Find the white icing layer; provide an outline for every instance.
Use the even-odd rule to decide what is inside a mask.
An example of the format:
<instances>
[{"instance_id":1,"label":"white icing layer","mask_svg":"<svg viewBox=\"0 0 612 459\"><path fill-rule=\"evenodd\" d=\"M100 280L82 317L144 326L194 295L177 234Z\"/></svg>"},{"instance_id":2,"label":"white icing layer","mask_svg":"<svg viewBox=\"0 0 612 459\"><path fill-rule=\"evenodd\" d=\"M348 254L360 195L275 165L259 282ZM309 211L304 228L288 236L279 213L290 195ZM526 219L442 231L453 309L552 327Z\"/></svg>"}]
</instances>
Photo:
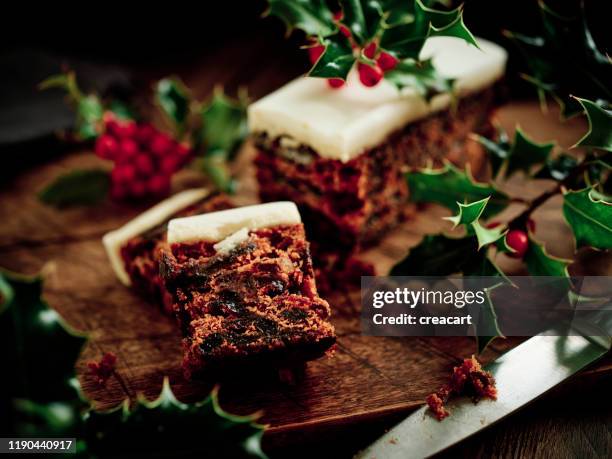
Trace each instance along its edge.
<instances>
[{"instance_id":1,"label":"white icing layer","mask_svg":"<svg viewBox=\"0 0 612 459\"><path fill-rule=\"evenodd\" d=\"M298 210L294 202L282 201L236 208L189 217L174 219L168 223L168 243L186 242L199 240L215 242L222 240L244 228L251 230L281 225L301 223L301 218Z\"/></svg>"},{"instance_id":2,"label":"white icing layer","mask_svg":"<svg viewBox=\"0 0 612 459\"><path fill-rule=\"evenodd\" d=\"M300 143L310 146L322 157L346 162L384 141L389 134L411 122L448 107L451 99L449 94L441 94L434 97L429 104L410 87L400 91L385 79L373 88L367 88L360 83L354 71L349 76L347 85L340 89L330 89L324 79L301 77L254 103L248 109L249 131L254 132L265 132L271 137L288 136ZM450 37L434 37L428 39L421 54L422 58L433 58L434 65L444 77L456 79L456 89L460 97L487 87L503 76L507 58L507 52L498 45L483 39L478 39L479 49L459 39Z\"/></svg>"},{"instance_id":3,"label":"white icing layer","mask_svg":"<svg viewBox=\"0 0 612 459\"><path fill-rule=\"evenodd\" d=\"M176 194L163 201L162 201L130 221L120 228L104 235L102 240L113 269L120 281L125 285L129 286L131 283L129 276L125 269L123 260L120 252L122 247L128 240L145 232L153 228L162 223L178 211L206 197L210 193L205 188L187 190Z\"/></svg>"}]
</instances>

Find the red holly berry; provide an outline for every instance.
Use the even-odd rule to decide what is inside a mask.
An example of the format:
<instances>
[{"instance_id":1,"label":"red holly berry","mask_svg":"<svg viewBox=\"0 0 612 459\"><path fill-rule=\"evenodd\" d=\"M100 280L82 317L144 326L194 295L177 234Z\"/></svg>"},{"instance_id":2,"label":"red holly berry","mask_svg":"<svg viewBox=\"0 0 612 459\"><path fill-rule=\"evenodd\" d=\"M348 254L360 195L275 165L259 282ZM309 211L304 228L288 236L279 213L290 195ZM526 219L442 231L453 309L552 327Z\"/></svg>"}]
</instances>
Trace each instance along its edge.
<instances>
[{"instance_id":1,"label":"red holly berry","mask_svg":"<svg viewBox=\"0 0 612 459\"><path fill-rule=\"evenodd\" d=\"M314 64L319 60L320 56L324 53L325 49L325 45L320 45L313 46L308 48L309 59L312 64Z\"/></svg>"},{"instance_id":2,"label":"red holly berry","mask_svg":"<svg viewBox=\"0 0 612 459\"><path fill-rule=\"evenodd\" d=\"M164 133L159 132L154 135L151 141L150 146L150 151L154 154L158 156L163 156L168 153L171 149L173 145L172 139Z\"/></svg>"},{"instance_id":3,"label":"red holly berry","mask_svg":"<svg viewBox=\"0 0 612 459\"><path fill-rule=\"evenodd\" d=\"M99 136L96 142L95 149L96 155L104 159L113 159L116 157L119 147L118 143L115 138L108 134L104 134Z\"/></svg>"},{"instance_id":4,"label":"red holly berry","mask_svg":"<svg viewBox=\"0 0 612 459\"><path fill-rule=\"evenodd\" d=\"M177 156L167 156L162 158L159 164L159 168L160 172L165 174L170 175L179 169L181 161Z\"/></svg>"},{"instance_id":5,"label":"red holly berry","mask_svg":"<svg viewBox=\"0 0 612 459\"><path fill-rule=\"evenodd\" d=\"M388 71L394 68L399 62L397 58L392 55L388 53L383 51L378 58L377 61L378 64L383 71Z\"/></svg>"},{"instance_id":6,"label":"red holly berry","mask_svg":"<svg viewBox=\"0 0 612 459\"><path fill-rule=\"evenodd\" d=\"M334 21L341 21L343 18L343 11L341 10L337 11L333 14Z\"/></svg>"},{"instance_id":7,"label":"red holly berry","mask_svg":"<svg viewBox=\"0 0 612 459\"><path fill-rule=\"evenodd\" d=\"M327 84L332 88L337 89L343 87L345 83L345 81L339 78L331 78L327 80Z\"/></svg>"},{"instance_id":8,"label":"red holly berry","mask_svg":"<svg viewBox=\"0 0 612 459\"><path fill-rule=\"evenodd\" d=\"M153 137L157 132L155 128L149 124L142 124L138 126L137 132L135 138L141 145L148 145Z\"/></svg>"},{"instance_id":9,"label":"red holly berry","mask_svg":"<svg viewBox=\"0 0 612 459\"><path fill-rule=\"evenodd\" d=\"M162 196L168 194L170 190L170 178L166 175L153 175L147 182L147 191L151 194L157 196Z\"/></svg>"},{"instance_id":10,"label":"red holly berry","mask_svg":"<svg viewBox=\"0 0 612 459\"><path fill-rule=\"evenodd\" d=\"M111 172L111 179L113 183L118 184L127 184L136 178L136 170L134 166L130 164L122 164L120 165L116 165Z\"/></svg>"},{"instance_id":11,"label":"red holly berry","mask_svg":"<svg viewBox=\"0 0 612 459\"><path fill-rule=\"evenodd\" d=\"M342 24L339 26L339 30L346 38L350 39L351 37L351 32L349 28Z\"/></svg>"},{"instance_id":12,"label":"red holly berry","mask_svg":"<svg viewBox=\"0 0 612 459\"><path fill-rule=\"evenodd\" d=\"M175 149L174 154L180 158L183 159L187 158L190 155L191 151L189 147L183 144L179 143L177 143L175 147Z\"/></svg>"},{"instance_id":13,"label":"red holly berry","mask_svg":"<svg viewBox=\"0 0 612 459\"><path fill-rule=\"evenodd\" d=\"M372 87L379 83L383 76L383 72L378 65L371 66L363 63L359 63L358 66L359 77L362 84L367 87Z\"/></svg>"},{"instance_id":14,"label":"red holly berry","mask_svg":"<svg viewBox=\"0 0 612 459\"><path fill-rule=\"evenodd\" d=\"M143 177L148 177L152 175L154 171L154 166L153 161L150 156L144 153L139 153L134 159L133 163L135 167L138 174Z\"/></svg>"},{"instance_id":15,"label":"red holly berry","mask_svg":"<svg viewBox=\"0 0 612 459\"><path fill-rule=\"evenodd\" d=\"M125 138L120 140L119 145L119 150L123 160L128 160L134 157L138 154L139 150L138 144L131 138Z\"/></svg>"},{"instance_id":16,"label":"red holly berry","mask_svg":"<svg viewBox=\"0 0 612 459\"><path fill-rule=\"evenodd\" d=\"M522 230L515 229L509 231L506 235L506 244L515 251L510 253L509 252L509 256L516 258L523 258L523 257L527 251L529 244L529 240L527 234Z\"/></svg>"},{"instance_id":17,"label":"red holly berry","mask_svg":"<svg viewBox=\"0 0 612 459\"><path fill-rule=\"evenodd\" d=\"M137 180L131 183L129 187L130 193L130 195L136 198L140 198L144 197L147 193L147 184L145 181Z\"/></svg>"},{"instance_id":18,"label":"red holly berry","mask_svg":"<svg viewBox=\"0 0 612 459\"><path fill-rule=\"evenodd\" d=\"M497 221L493 221L488 223L484 226L488 229L493 229L500 226L501 224L502 223Z\"/></svg>"},{"instance_id":19,"label":"red holly berry","mask_svg":"<svg viewBox=\"0 0 612 459\"><path fill-rule=\"evenodd\" d=\"M370 59L374 59L377 50L377 46L375 42L370 42L363 50L363 55Z\"/></svg>"},{"instance_id":20,"label":"red holly berry","mask_svg":"<svg viewBox=\"0 0 612 459\"><path fill-rule=\"evenodd\" d=\"M120 138L133 138L137 131L137 126L135 122L131 120L123 121L118 120L114 118L109 118L105 124L105 130L114 136Z\"/></svg>"}]
</instances>

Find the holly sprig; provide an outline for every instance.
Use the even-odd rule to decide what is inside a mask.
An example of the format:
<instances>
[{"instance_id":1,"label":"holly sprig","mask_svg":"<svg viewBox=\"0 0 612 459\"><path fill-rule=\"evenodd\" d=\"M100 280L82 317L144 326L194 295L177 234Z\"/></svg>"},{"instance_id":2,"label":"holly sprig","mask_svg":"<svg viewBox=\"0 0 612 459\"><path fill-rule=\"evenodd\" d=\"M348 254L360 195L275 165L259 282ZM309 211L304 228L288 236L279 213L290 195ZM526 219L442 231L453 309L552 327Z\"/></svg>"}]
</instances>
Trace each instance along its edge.
<instances>
[{"instance_id":1,"label":"holly sprig","mask_svg":"<svg viewBox=\"0 0 612 459\"><path fill-rule=\"evenodd\" d=\"M612 101L612 89L609 84L612 79L612 61L600 48L591 35L583 10L584 6L582 2L557 2L557 7L563 6L563 10L558 11L543 0L537 2L540 14L540 32L536 35L527 35L511 30L503 33L513 42L523 55L524 63L528 70L521 76L536 88L541 104L545 108L547 96L551 97L561 106L561 113L564 118L578 115L583 112L579 99L571 98L572 94L581 94L584 98L597 101L599 105L609 108Z\"/></svg>"},{"instance_id":2,"label":"holly sprig","mask_svg":"<svg viewBox=\"0 0 612 459\"><path fill-rule=\"evenodd\" d=\"M267 458L261 447L261 439L266 426L256 423L258 415L239 416L228 413L219 406L217 387L201 402L187 404L176 400L166 376L159 396L152 402L140 396L134 404L127 400L116 408L106 411L96 411L81 391L75 372L75 362L87 340L87 336L70 328L56 311L48 306L42 297L43 279L41 275L27 276L0 269L0 344L5 353L4 363L11 371L11 377L2 378L0 402L3 414L0 418L0 427L4 436L38 437L76 437L79 457L178 457L193 457L203 454L219 457L238 457Z\"/></svg>"},{"instance_id":3,"label":"holly sprig","mask_svg":"<svg viewBox=\"0 0 612 459\"><path fill-rule=\"evenodd\" d=\"M44 203L58 207L97 204L110 195L115 200L138 200L164 197L169 193L171 176L182 168L193 164L220 190L232 193L236 185L229 171L229 164L246 137L246 107L249 100L245 90L240 90L236 100L227 96L221 88L216 88L212 97L205 101L197 101L181 80L175 77L162 79L155 84L153 93L154 103L165 122L165 129L155 127L140 113L128 104L115 99L106 99L95 93L86 94L79 88L74 71L68 71L48 78L39 85L40 89L60 88L66 91L68 103L76 109L74 137L77 141L95 141L95 152L100 157L114 162L113 169L77 170L60 175L40 192L39 197Z\"/></svg>"},{"instance_id":4,"label":"holly sprig","mask_svg":"<svg viewBox=\"0 0 612 459\"><path fill-rule=\"evenodd\" d=\"M317 48L317 53L311 54L313 67L308 72L308 76L344 81L353 67L358 66L361 82L368 87L378 83L383 76L399 88L409 86L421 95L428 98L437 93L452 91L452 81L439 75L431 60L421 60L420 55L427 38L438 36L456 37L478 47L476 40L463 21L463 5L451 10L441 10L433 7L434 2L415 0L400 2L393 0L339 0L340 11L332 11L324 0L316 1L270 0L267 14L280 18L286 25L289 32L297 28L307 35L309 48Z\"/></svg>"},{"instance_id":5,"label":"holly sprig","mask_svg":"<svg viewBox=\"0 0 612 459\"><path fill-rule=\"evenodd\" d=\"M571 287L568 270L571 261L559 258L548 253L543 243L534 237L535 222L530 218L534 211L554 196L563 195L563 214L574 235L577 250L584 247L599 250L612 250L612 197L606 194L612 166L610 159L612 127L612 116L599 105L585 99L579 99L588 121L588 131L577 144L584 150L581 156L564 152L557 153L554 142L537 143L518 127L511 142L507 133L499 129L497 141L473 135L483 146L489 157L493 181L486 183L475 182L468 169L463 171L448 163L441 169L428 168L407 173L406 177L413 202L435 202L457 212L454 216L445 218L453 223L453 228L463 227L462 234L442 234L426 236L407 256L391 270L391 275L428 276L447 276L453 274L468 276L505 276L494 261L499 252L521 260L531 276L553 276L567 279L567 289ZM513 198L498 190L497 185L518 172L532 179L552 180L556 184L528 203L521 198ZM479 353L496 337L503 336L498 326L493 303L490 294L476 329ZM489 220L508 206L512 202L519 202L526 206L521 213L504 223ZM482 218L489 218L487 225L480 222Z\"/></svg>"}]
</instances>

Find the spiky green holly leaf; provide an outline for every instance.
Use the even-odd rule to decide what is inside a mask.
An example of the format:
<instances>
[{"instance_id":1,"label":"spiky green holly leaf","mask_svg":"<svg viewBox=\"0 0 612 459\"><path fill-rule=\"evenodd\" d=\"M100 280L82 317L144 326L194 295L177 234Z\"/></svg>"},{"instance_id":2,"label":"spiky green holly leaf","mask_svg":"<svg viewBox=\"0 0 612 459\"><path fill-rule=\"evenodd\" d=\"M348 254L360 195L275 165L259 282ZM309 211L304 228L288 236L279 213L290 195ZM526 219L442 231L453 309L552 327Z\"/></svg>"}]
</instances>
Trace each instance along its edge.
<instances>
[{"instance_id":1,"label":"spiky green holly leaf","mask_svg":"<svg viewBox=\"0 0 612 459\"><path fill-rule=\"evenodd\" d=\"M385 1L369 0L342 0L341 3L343 14L342 22L348 27L352 35L358 44L362 45L368 42L381 30L384 14L383 9L389 6Z\"/></svg>"},{"instance_id":2,"label":"spiky green holly leaf","mask_svg":"<svg viewBox=\"0 0 612 459\"><path fill-rule=\"evenodd\" d=\"M566 179L578 164L577 158L563 153L555 158L549 158L538 172L534 176L534 178L545 179L550 179L558 181L562 181Z\"/></svg>"},{"instance_id":3,"label":"spiky green holly leaf","mask_svg":"<svg viewBox=\"0 0 612 459\"><path fill-rule=\"evenodd\" d=\"M435 202L455 211L457 202L471 202L490 197L483 216L490 216L503 210L509 203L509 199L507 195L499 191L489 184L475 182L468 172L460 170L448 162L443 169L427 169L406 173L410 192L410 199L414 202Z\"/></svg>"},{"instance_id":4,"label":"spiky green holly leaf","mask_svg":"<svg viewBox=\"0 0 612 459\"><path fill-rule=\"evenodd\" d=\"M196 134L196 141L197 149L201 151L202 163L202 168L205 173L219 189L230 193L234 191L235 184L231 177L228 162L232 160L247 136L246 109L248 98L245 93L241 92L237 101L226 96L221 88L215 88L213 95L209 101L202 106L200 114L201 120L201 128Z\"/></svg>"},{"instance_id":5,"label":"spiky green holly leaf","mask_svg":"<svg viewBox=\"0 0 612 459\"><path fill-rule=\"evenodd\" d=\"M451 221L456 228L459 225L465 225L468 230L468 234L474 234L478 242L478 250L500 239L503 235L504 231L501 227L497 228L485 228L478 222L485 209L490 198L489 196L483 199L472 203L464 204L458 202L456 203L459 209L459 213L452 217L445 217L445 219Z\"/></svg>"},{"instance_id":6,"label":"spiky green holly leaf","mask_svg":"<svg viewBox=\"0 0 612 459\"><path fill-rule=\"evenodd\" d=\"M555 7L564 9L556 12L543 1L538 4L541 14L541 30L539 35L529 36L515 32L506 32L506 36L514 42L523 55L525 64L530 69L524 79L536 86L541 100L545 101L546 95L550 95L560 104L563 117L569 117L582 112L582 107L575 100L570 98L570 94L579 94L592 100L601 99L612 101L612 88L606 83L612 80L612 62L598 47L589 30L581 2L557 2ZM569 61L574 64L562 72L558 71Z\"/></svg>"},{"instance_id":7,"label":"spiky green holly leaf","mask_svg":"<svg viewBox=\"0 0 612 459\"><path fill-rule=\"evenodd\" d=\"M339 78L345 80L356 60L349 42L346 39L341 33L336 33L320 40L325 49L323 53L309 72L309 76L327 78Z\"/></svg>"},{"instance_id":8,"label":"spiky green holly leaf","mask_svg":"<svg viewBox=\"0 0 612 459\"><path fill-rule=\"evenodd\" d=\"M107 171L99 169L90 169L86 170L74 170L59 176L50 184L45 187L38 195L39 199L46 204L58 207L65 207L79 205L92 205L98 203L107 197L110 186L110 177Z\"/></svg>"},{"instance_id":9,"label":"spiky green holly leaf","mask_svg":"<svg viewBox=\"0 0 612 459\"><path fill-rule=\"evenodd\" d=\"M590 246L599 249L612 249L612 199L602 195L593 188L586 188L579 191L567 191L564 195L563 212L566 220L572 229L575 237L577 249L586 246Z\"/></svg>"},{"instance_id":10,"label":"spiky green holly leaf","mask_svg":"<svg viewBox=\"0 0 612 459\"><path fill-rule=\"evenodd\" d=\"M395 68L385 73L385 78L396 86L400 90L406 87L411 87L420 95L428 100L435 95L444 92L452 92L454 79L444 78L439 74L433 65L431 59L423 61L417 61L413 59L405 59L397 64Z\"/></svg>"},{"instance_id":11,"label":"spiky green holly leaf","mask_svg":"<svg viewBox=\"0 0 612 459\"><path fill-rule=\"evenodd\" d=\"M510 176L515 172L521 170L528 174L534 165L543 163L548 160L550 154L554 147L555 143L538 143L529 138L518 126L506 161L507 163L506 175Z\"/></svg>"},{"instance_id":12,"label":"spiky green holly leaf","mask_svg":"<svg viewBox=\"0 0 612 459\"><path fill-rule=\"evenodd\" d=\"M478 251L477 239L473 237L464 237L456 238L443 235L427 235L420 244L410 250L409 255L391 269L390 275L395 276L444 276L462 272L465 266L469 265Z\"/></svg>"},{"instance_id":13,"label":"spiky green holly leaf","mask_svg":"<svg viewBox=\"0 0 612 459\"><path fill-rule=\"evenodd\" d=\"M296 28L304 31L307 35L322 36L330 35L336 31L336 27L333 20L333 14L329 8L325 0L269 0L269 7L265 14L275 16L282 20L285 24L289 32Z\"/></svg>"},{"instance_id":14,"label":"spiky green holly leaf","mask_svg":"<svg viewBox=\"0 0 612 459\"><path fill-rule=\"evenodd\" d=\"M535 276L564 277L568 277L567 267L571 261L559 258L551 255L547 253L543 244L533 238L534 237L529 233L529 245L526 253L524 259L527 269L530 275Z\"/></svg>"},{"instance_id":15,"label":"spiky green holly leaf","mask_svg":"<svg viewBox=\"0 0 612 459\"><path fill-rule=\"evenodd\" d=\"M505 130L499 126L497 128L497 136L496 140L490 139L486 137L475 134L471 136L472 139L477 141L484 147L488 157L491 168L492 176L495 177L499 174L508 157L511 146L509 138Z\"/></svg>"},{"instance_id":16,"label":"spiky green holly leaf","mask_svg":"<svg viewBox=\"0 0 612 459\"><path fill-rule=\"evenodd\" d=\"M8 387L7 394L14 398L26 398L40 402L47 402L74 397L73 381L74 375L74 365L86 338L67 325L56 311L48 306L42 297L42 278L38 276L27 276L0 269L0 283L3 301L0 311L0 342L4 350L11 350L5 357L5 365L11 369L11 378L1 378Z\"/></svg>"},{"instance_id":17,"label":"spiky green holly leaf","mask_svg":"<svg viewBox=\"0 0 612 459\"><path fill-rule=\"evenodd\" d=\"M205 400L198 403L186 404L178 401L171 390L168 378L166 377L159 397L150 402L142 397L131 408L128 400L114 410L104 412L90 411L86 416L86 426L89 451L98 456L116 457L119 451L126 457L170 456L174 457L267 458L261 448L261 440L265 427L256 423L257 415L245 416L238 416L227 413L219 405L216 388Z\"/></svg>"},{"instance_id":18,"label":"spiky green holly leaf","mask_svg":"<svg viewBox=\"0 0 612 459\"><path fill-rule=\"evenodd\" d=\"M171 123L177 137L181 137L186 130L190 109L190 104L191 98L188 90L184 84L177 78L165 78L158 81L155 88L155 99L158 106Z\"/></svg>"},{"instance_id":19,"label":"spiky green holly leaf","mask_svg":"<svg viewBox=\"0 0 612 459\"><path fill-rule=\"evenodd\" d=\"M489 345L497 338L506 338L500 328L491 294L496 287L493 286L485 289L485 302L480 307L478 317L478 321L475 326L476 337L478 354L482 354Z\"/></svg>"},{"instance_id":20,"label":"spiky green holly leaf","mask_svg":"<svg viewBox=\"0 0 612 459\"><path fill-rule=\"evenodd\" d=\"M612 112L587 99L575 98L582 106L587 116L589 126L588 131L577 143L576 146L590 147L602 149L611 152L612 150Z\"/></svg>"},{"instance_id":21,"label":"spiky green holly leaf","mask_svg":"<svg viewBox=\"0 0 612 459\"><path fill-rule=\"evenodd\" d=\"M412 19L405 15L402 22L393 27L387 27L380 40L381 48L388 51L400 59L410 58L415 60L419 60L419 55L427 38L431 36L449 36L459 38L473 45L477 45L476 41L463 22L463 12L462 5L451 11L443 11L427 6L420 0L415 0L412 6Z\"/></svg>"},{"instance_id":22,"label":"spiky green holly leaf","mask_svg":"<svg viewBox=\"0 0 612 459\"><path fill-rule=\"evenodd\" d=\"M41 297L42 281L41 276L26 276L0 269L0 346L6 351L3 364L11 370L11 375L0 380L0 402L3 408L0 424L2 432L15 436L38 437L71 437L78 433L82 403L74 369L75 362L85 341L85 337L68 327L55 310L51 309Z\"/></svg>"}]
</instances>

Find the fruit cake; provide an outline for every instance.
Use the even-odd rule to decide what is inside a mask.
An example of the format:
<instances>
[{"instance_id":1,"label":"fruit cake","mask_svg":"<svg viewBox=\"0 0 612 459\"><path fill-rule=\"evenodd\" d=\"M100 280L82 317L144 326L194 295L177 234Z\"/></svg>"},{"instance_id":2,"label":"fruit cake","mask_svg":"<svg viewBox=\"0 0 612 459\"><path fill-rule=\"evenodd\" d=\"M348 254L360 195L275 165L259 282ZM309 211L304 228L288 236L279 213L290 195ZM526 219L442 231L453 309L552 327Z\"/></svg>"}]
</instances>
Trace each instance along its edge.
<instances>
[{"instance_id":1,"label":"fruit cake","mask_svg":"<svg viewBox=\"0 0 612 459\"><path fill-rule=\"evenodd\" d=\"M426 42L422 57L431 59L442 76L455 79L454 96L446 93L436 95L428 101L408 87L400 90L386 80L371 89L361 85L354 74L349 75L348 84L338 89L331 89L323 79L301 77L251 105L248 111L249 128L257 150L255 161L261 201L285 199L295 201L299 207L312 240L325 241L332 231L335 235L333 243L353 247L367 245L375 241L403 218L409 191L404 174L411 168L439 163L447 159L463 167L470 161L483 163L484 151L470 136L473 131L486 135L491 132L490 114L498 102L499 83L504 73L507 56L505 50L487 40L479 40L480 50L458 39L446 37L433 37Z\"/></svg>"},{"instance_id":2,"label":"fruit cake","mask_svg":"<svg viewBox=\"0 0 612 459\"><path fill-rule=\"evenodd\" d=\"M308 243L297 207L291 202L274 202L170 220L168 227L167 245L161 252L160 268L166 289L170 292L184 337L184 369L187 377L198 375L206 368L236 368L251 364L268 366L283 369L324 355L335 342L334 328L329 321L330 305L318 295Z\"/></svg>"},{"instance_id":3,"label":"fruit cake","mask_svg":"<svg viewBox=\"0 0 612 459\"><path fill-rule=\"evenodd\" d=\"M108 233L103 238L103 242L112 267L118 278L124 285L132 287L147 300L159 305L167 312L171 312L171 304L165 291L159 275L158 257L160 245L165 243L167 226L168 221L174 217L187 216L233 207L225 195L218 193L212 193L202 188L183 191L159 203L118 229Z\"/></svg>"}]
</instances>

